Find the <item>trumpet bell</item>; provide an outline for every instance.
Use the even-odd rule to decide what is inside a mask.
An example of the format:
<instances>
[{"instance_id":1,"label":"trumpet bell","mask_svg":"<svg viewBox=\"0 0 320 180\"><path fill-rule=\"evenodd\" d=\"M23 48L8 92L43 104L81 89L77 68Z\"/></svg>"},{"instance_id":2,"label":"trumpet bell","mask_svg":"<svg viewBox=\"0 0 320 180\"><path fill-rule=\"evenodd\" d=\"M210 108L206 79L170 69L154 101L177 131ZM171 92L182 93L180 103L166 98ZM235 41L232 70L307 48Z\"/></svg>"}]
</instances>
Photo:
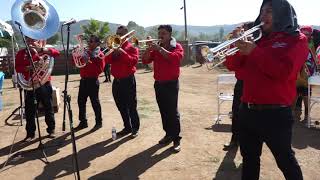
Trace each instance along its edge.
<instances>
[{"instance_id":1,"label":"trumpet bell","mask_svg":"<svg viewBox=\"0 0 320 180\"><path fill-rule=\"evenodd\" d=\"M60 23L59 16L54 8L51 4L44 0L16 0L11 9L12 22L19 22L21 25L22 32L27 36L31 38L39 40L42 39L47 39L54 35L58 30ZM13 23L18 30L19 26Z\"/></svg>"},{"instance_id":2,"label":"trumpet bell","mask_svg":"<svg viewBox=\"0 0 320 180\"><path fill-rule=\"evenodd\" d=\"M200 52L201 50L201 54L208 62L212 62L213 61L215 56L214 55L212 51L211 53L209 46L202 46Z\"/></svg>"}]
</instances>

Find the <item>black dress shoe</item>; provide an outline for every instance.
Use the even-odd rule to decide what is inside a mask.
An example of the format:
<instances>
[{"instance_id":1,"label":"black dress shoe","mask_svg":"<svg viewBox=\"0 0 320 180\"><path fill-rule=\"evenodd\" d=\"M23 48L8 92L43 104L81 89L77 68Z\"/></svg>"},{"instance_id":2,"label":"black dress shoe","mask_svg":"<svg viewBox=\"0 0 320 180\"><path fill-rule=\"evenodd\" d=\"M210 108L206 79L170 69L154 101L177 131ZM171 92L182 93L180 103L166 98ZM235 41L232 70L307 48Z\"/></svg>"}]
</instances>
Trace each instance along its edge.
<instances>
[{"instance_id":1,"label":"black dress shoe","mask_svg":"<svg viewBox=\"0 0 320 180\"><path fill-rule=\"evenodd\" d=\"M30 134L26 136L22 141L23 142L28 142L32 141L35 137L35 134Z\"/></svg>"},{"instance_id":2,"label":"black dress shoe","mask_svg":"<svg viewBox=\"0 0 320 180\"><path fill-rule=\"evenodd\" d=\"M121 131L116 133L118 137L119 136L123 136L127 135L131 133L131 131L126 129L125 129L121 130Z\"/></svg>"},{"instance_id":3,"label":"black dress shoe","mask_svg":"<svg viewBox=\"0 0 320 180\"><path fill-rule=\"evenodd\" d=\"M139 136L139 132L137 131L133 132L131 134L132 139L133 138L135 138Z\"/></svg>"},{"instance_id":4,"label":"black dress shoe","mask_svg":"<svg viewBox=\"0 0 320 180\"><path fill-rule=\"evenodd\" d=\"M93 130L97 130L101 128L102 128L102 123L96 123L94 127L93 126Z\"/></svg>"},{"instance_id":5,"label":"black dress shoe","mask_svg":"<svg viewBox=\"0 0 320 180\"><path fill-rule=\"evenodd\" d=\"M174 143L173 147L173 151L176 153L180 152L181 151L180 140L175 141L172 143Z\"/></svg>"},{"instance_id":6,"label":"black dress shoe","mask_svg":"<svg viewBox=\"0 0 320 180\"><path fill-rule=\"evenodd\" d=\"M52 139L56 137L55 132L53 131L51 132L49 132L48 137L48 138L52 138Z\"/></svg>"},{"instance_id":7,"label":"black dress shoe","mask_svg":"<svg viewBox=\"0 0 320 180\"><path fill-rule=\"evenodd\" d=\"M167 135L163 137L159 142L159 144L168 144L172 142L173 140L171 136L167 136Z\"/></svg>"},{"instance_id":8,"label":"black dress shoe","mask_svg":"<svg viewBox=\"0 0 320 180\"><path fill-rule=\"evenodd\" d=\"M225 150L236 148L238 146L238 142L234 140L235 141L230 141L230 142L225 144L224 147Z\"/></svg>"},{"instance_id":9,"label":"black dress shoe","mask_svg":"<svg viewBox=\"0 0 320 180\"><path fill-rule=\"evenodd\" d=\"M84 129L88 127L88 124L86 123L80 122L78 126L75 128L73 129L76 131L80 131L78 130Z\"/></svg>"}]
</instances>

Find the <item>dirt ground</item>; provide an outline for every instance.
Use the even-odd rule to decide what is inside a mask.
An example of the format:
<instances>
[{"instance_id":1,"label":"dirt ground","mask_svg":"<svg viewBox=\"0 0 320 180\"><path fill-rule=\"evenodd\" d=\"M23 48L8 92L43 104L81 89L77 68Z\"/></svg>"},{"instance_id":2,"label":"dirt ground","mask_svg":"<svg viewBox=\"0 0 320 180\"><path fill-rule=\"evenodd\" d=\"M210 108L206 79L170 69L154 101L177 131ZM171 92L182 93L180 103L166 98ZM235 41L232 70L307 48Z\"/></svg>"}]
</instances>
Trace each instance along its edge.
<instances>
[{"instance_id":1,"label":"dirt ground","mask_svg":"<svg viewBox=\"0 0 320 180\"><path fill-rule=\"evenodd\" d=\"M162 138L164 134L153 88L153 73L148 71L140 70L136 73L137 84L138 110L141 121L140 135L136 138L125 137L112 141L111 136L111 130L114 125L118 131L122 129L122 120L113 100L110 83L101 83L100 90L100 95L103 117L103 128L94 132L90 131L94 124L94 114L89 99L87 103L87 113L89 128L76 132L76 141L81 179L114 179L118 180L139 179L198 180L221 179L225 180L240 179L242 158L238 150L228 151L223 151L223 144L229 141L231 134L230 129L231 120L226 116L219 125L214 125L214 119L217 115L216 82L217 74L222 72L216 70L208 71L205 66L196 68L195 65L181 68L179 103L179 108L181 115L181 123L182 149L180 153L176 154L171 153L170 146L157 146L158 140ZM62 133L63 109L63 103L61 103L59 112L55 114L57 138L53 139L44 138L45 151L48 157L49 164L44 163L42 151L29 151L38 147L38 138L28 144L19 142L25 137L24 127L19 126L20 120L15 116L5 121L15 108L19 106L19 90L12 88L11 80L4 80L3 109L0 113L0 161L1 169L7 159L13 139L16 133L13 153L6 167L0 171L1 179L74 179L72 162L72 146L69 129L69 119L67 118L67 130ZM318 180L320 176L320 129L308 129L301 122L297 122L294 127L292 144L306 180ZM261 158L261 165L260 180L279 180L284 178L268 148L264 146ZM78 114L77 97L80 75L71 75L69 79L68 91L72 98L71 103L73 114L74 126L78 125ZM64 87L64 76L54 76L52 83L62 91ZM41 134L46 137L44 117L40 117ZM231 103L224 103L223 112L229 112L231 108ZM315 112L314 116L320 117L320 112ZM104 82L104 77L100 76L100 82ZM234 87L228 87L231 91Z\"/></svg>"}]
</instances>

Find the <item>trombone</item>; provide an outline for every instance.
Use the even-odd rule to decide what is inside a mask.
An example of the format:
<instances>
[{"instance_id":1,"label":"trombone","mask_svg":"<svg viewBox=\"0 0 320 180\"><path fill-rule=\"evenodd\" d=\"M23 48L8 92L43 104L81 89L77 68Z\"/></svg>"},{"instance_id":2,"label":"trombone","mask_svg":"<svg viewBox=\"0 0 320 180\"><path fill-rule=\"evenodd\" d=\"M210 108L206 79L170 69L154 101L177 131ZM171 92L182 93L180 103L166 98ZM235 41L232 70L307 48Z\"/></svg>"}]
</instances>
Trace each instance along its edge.
<instances>
[{"instance_id":1,"label":"trombone","mask_svg":"<svg viewBox=\"0 0 320 180\"><path fill-rule=\"evenodd\" d=\"M135 33L135 30L132 30L126 34L122 36L116 35L110 35L105 38L105 44L107 48L103 51L110 50L104 55L106 56L110 55L114 50L121 48L123 44L131 39Z\"/></svg>"},{"instance_id":2,"label":"trombone","mask_svg":"<svg viewBox=\"0 0 320 180\"><path fill-rule=\"evenodd\" d=\"M263 22L258 25L255 26L248 30L243 32L239 37L228 40L213 48L209 48L208 46L202 46L201 49L201 55L205 58L208 63L214 62L215 63L212 67L211 69L212 69L218 66L223 63L226 59L226 57L234 54L239 51L239 47L231 47L231 45L232 45L238 41L242 40L246 40L250 38L255 42L255 41L259 40L262 36L262 32L261 27L264 23ZM259 33L257 38L253 38L253 37L254 33Z\"/></svg>"}]
</instances>

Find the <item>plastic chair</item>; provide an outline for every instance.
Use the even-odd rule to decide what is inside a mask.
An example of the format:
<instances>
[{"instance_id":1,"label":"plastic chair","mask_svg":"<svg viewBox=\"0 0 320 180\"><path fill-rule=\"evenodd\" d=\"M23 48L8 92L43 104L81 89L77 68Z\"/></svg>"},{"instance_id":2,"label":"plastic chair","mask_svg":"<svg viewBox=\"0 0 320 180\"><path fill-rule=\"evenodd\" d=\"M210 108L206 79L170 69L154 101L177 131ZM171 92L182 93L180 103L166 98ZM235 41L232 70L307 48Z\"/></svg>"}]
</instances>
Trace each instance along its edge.
<instances>
[{"instance_id":1,"label":"plastic chair","mask_svg":"<svg viewBox=\"0 0 320 180\"><path fill-rule=\"evenodd\" d=\"M221 111L221 107L222 103L227 102L227 101L232 102L233 100L233 88L237 80L235 77L235 74L221 74L217 76L217 115L216 122L214 123L218 124L222 120L222 116L227 116L230 114L228 113L222 113ZM232 91L224 92L222 92L221 87L222 86L232 86Z\"/></svg>"},{"instance_id":2,"label":"plastic chair","mask_svg":"<svg viewBox=\"0 0 320 180\"><path fill-rule=\"evenodd\" d=\"M319 86L320 88L320 74L315 74L317 75L314 75L308 78L308 106L309 112L308 110L307 126L309 129L312 125L310 113L312 109L312 108L316 103L320 103L320 96L312 96L311 93L311 86Z\"/></svg>"}]
</instances>

